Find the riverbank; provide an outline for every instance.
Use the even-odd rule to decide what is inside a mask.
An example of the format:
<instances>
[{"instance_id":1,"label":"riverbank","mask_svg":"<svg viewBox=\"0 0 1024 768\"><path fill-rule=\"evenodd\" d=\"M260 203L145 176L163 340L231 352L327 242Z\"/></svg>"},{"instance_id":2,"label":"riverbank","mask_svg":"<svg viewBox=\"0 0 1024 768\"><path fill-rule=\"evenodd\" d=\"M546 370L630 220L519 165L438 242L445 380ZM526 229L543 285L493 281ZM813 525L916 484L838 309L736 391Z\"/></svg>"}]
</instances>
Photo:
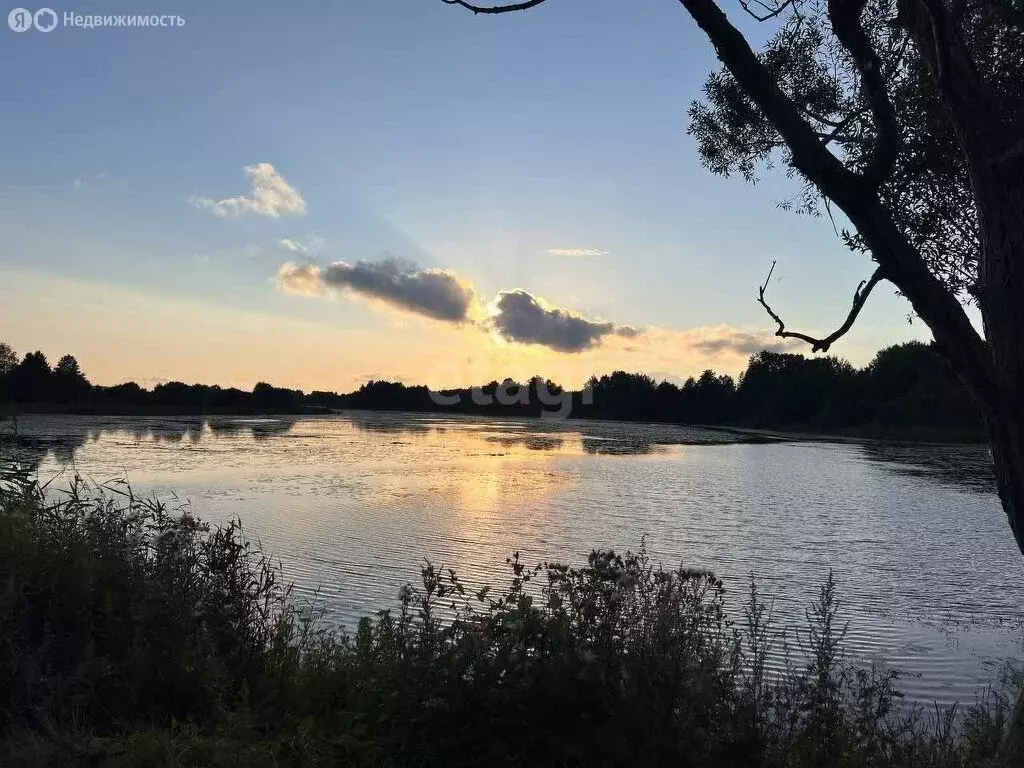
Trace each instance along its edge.
<instances>
[{"instance_id":1,"label":"riverbank","mask_svg":"<svg viewBox=\"0 0 1024 768\"><path fill-rule=\"evenodd\" d=\"M1010 764L999 754L1009 707L1008 690L985 697L955 726L951 714L937 717L897 707L896 672L855 668L844 658L840 587L827 580L800 631L802 647L783 668L769 663L786 639L753 587L726 591L718 577L701 570L663 570L640 554L594 553L582 567L542 566L509 557L507 588L472 592L453 572L426 566L419 585L402 588L389 613L363 619L353 637L341 637L282 581L280 568L244 535L239 523L212 529L191 516L129 494L123 485L72 488L70 494L48 499L28 476L6 473L0 481L0 580L7 586L0 607L0 740L3 765L482 765L907 766L990 766ZM729 625L726 600L745 602L744 621Z\"/></svg>"},{"instance_id":2,"label":"riverbank","mask_svg":"<svg viewBox=\"0 0 1024 768\"><path fill-rule=\"evenodd\" d=\"M861 428L826 431L815 431L804 425L795 425L766 428L741 425L698 425L693 426L743 436L754 436L791 441L821 441L858 443L868 441L946 444L963 444L978 445L987 443L984 437L972 431L939 429L926 427L910 428L887 428L877 425L866 426Z\"/></svg>"}]
</instances>

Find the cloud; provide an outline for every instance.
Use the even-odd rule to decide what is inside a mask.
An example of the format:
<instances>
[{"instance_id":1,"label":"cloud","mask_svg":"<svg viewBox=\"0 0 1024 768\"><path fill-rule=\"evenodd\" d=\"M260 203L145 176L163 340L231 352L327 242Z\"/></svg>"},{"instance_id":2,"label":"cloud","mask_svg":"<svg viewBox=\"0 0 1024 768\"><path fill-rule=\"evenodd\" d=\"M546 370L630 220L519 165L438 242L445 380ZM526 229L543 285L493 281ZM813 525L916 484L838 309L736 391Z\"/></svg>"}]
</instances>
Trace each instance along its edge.
<instances>
[{"instance_id":1,"label":"cloud","mask_svg":"<svg viewBox=\"0 0 1024 768\"><path fill-rule=\"evenodd\" d=\"M309 234L302 241L294 238L282 238L277 241L277 245L278 249L289 253L308 258L315 259L323 250L326 244L326 239L318 235L313 234Z\"/></svg>"},{"instance_id":2,"label":"cloud","mask_svg":"<svg viewBox=\"0 0 1024 768\"><path fill-rule=\"evenodd\" d=\"M309 254L309 249L304 245L294 240L287 238L283 238L278 241L279 246L292 253L305 256Z\"/></svg>"},{"instance_id":3,"label":"cloud","mask_svg":"<svg viewBox=\"0 0 1024 768\"><path fill-rule=\"evenodd\" d=\"M769 330L750 330L721 325L681 329L669 329L657 327L646 328L643 332L644 342L649 347L664 350L670 354L678 352L690 358L719 362L714 365L727 365L742 366L750 355L765 350L775 352L800 351L802 345L796 340L778 338Z\"/></svg>"},{"instance_id":4,"label":"cloud","mask_svg":"<svg viewBox=\"0 0 1024 768\"><path fill-rule=\"evenodd\" d=\"M491 319L492 326L501 336L510 341L531 344L539 344L561 352L579 352L599 344L604 337L611 335L634 337L640 333L636 329L626 326L617 326L609 322L592 321L569 310L550 306L542 300L522 290L500 292L495 302L495 313Z\"/></svg>"},{"instance_id":5,"label":"cloud","mask_svg":"<svg viewBox=\"0 0 1024 768\"><path fill-rule=\"evenodd\" d=\"M573 257L593 257L597 258L608 255L607 251L585 248L553 248L547 250L547 253L554 256Z\"/></svg>"},{"instance_id":6,"label":"cloud","mask_svg":"<svg viewBox=\"0 0 1024 768\"><path fill-rule=\"evenodd\" d=\"M745 331L723 326L716 328L708 329L708 336L693 341L692 345L695 350L711 355L727 352L735 354L750 355L765 350L776 352L786 351L798 346L800 342L778 338L772 332Z\"/></svg>"},{"instance_id":7,"label":"cloud","mask_svg":"<svg viewBox=\"0 0 1024 768\"><path fill-rule=\"evenodd\" d=\"M623 365L614 360L636 359L652 369L687 371L709 367L731 371L742 370L749 356L762 350L785 351L800 347L797 341L779 339L769 330L747 329L719 326L678 329L650 326L642 329L587 317L570 309L555 306L524 290L501 290L485 314L473 285L457 274L443 269L422 269L413 262L392 257L377 261L337 262L324 266L313 263L286 262L276 272L279 289L303 296L322 297L341 290L391 310L407 312L489 333L511 344L490 346L494 349L520 347L534 355L544 352L596 355L610 360L610 365ZM306 247L294 240L295 250L279 242L278 246L298 254Z\"/></svg>"},{"instance_id":8,"label":"cloud","mask_svg":"<svg viewBox=\"0 0 1024 768\"><path fill-rule=\"evenodd\" d=\"M251 197L241 196L217 200L207 197L191 197L189 203L202 210L207 210L220 218L233 218L253 214L277 218L283 213L290 214L304 214L306 210L306 203L297 190L292 187L277 171L270 163L260 163L243 168L251 184Z\"/></svg>"},{"instance_id":9,"label":"cloud","mask_svg":"<svg viewBox=\"0 0 1024 768\"><path fill-rule=\"evenodd\" d=\"M325 294L325 286L322 275L322 268L314 264L297 264L293 262L289 262L280 266L277 273L277 283L280 289L290 293L306 296L321 296Z\"/></svg>"},{"instance_id":10,"label":"cloud","mask_svg":"<svg viewBox=\"0 0 1024 768\"><path fill-rule=\"evenodd\" d=\"M340 260L322 268L311 264L300 265L290 262L280 266L277 277L279 286L284 290L303 295L323 295L327 289L346 289L359 296L378 300L391 307L444 321L457 323L469 320L476 303L475 291L470 284L451 271L440 269L419 269L415 263L395 258L389 258L378 261L358 261L353 265Z\"/></svg>"}]
</instances>

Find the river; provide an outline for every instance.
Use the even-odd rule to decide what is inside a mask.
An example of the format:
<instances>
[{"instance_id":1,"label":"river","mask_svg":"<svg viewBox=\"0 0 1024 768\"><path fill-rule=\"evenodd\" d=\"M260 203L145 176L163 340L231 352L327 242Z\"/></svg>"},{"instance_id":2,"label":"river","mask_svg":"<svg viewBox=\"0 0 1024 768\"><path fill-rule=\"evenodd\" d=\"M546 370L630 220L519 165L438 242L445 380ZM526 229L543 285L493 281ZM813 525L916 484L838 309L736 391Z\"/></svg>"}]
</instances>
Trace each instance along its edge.
<instances>
[{"instance_id":1,"label":"river","mask_svg":"<svg viewBox=\"0 0 1024 768\"><path fill-rule=\"evenodd\" d=\"M734 608L754 576L781 624L797 622L831 568L835 573L850 653L860 661L886 663L912 674L900 684L912 701L970 704L979 688L995 680L1003 663L1024 656L1024 567L996 497L985 446L769 439L687 427L579 421L505 420L352 411L334 416L166 418L21 416L15 442L10 421L0 423L3 450L32 464L58 488L76 472L97 482L126 477L137 491L189 504L198 516L215 523L239 515L248 533L273 552L302 594L317 590L331 618L351 629L359 616L394 604L401 584L415 579L426 558L455 570L472 585L507 581L504 558L518 549L527 561L581 562L594 547L639 548L643 536L656 561L710 568L725 581Z\"/></svg>"}]
</instances>

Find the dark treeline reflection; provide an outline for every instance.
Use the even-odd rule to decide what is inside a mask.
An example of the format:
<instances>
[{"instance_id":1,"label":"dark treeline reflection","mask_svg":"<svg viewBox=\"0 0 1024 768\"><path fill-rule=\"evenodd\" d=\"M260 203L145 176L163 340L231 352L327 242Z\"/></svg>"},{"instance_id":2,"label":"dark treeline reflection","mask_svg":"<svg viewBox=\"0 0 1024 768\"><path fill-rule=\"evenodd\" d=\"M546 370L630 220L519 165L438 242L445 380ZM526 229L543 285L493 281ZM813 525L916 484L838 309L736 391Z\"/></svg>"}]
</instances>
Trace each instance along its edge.
<instances>
[{"instance_id":1,"label":"dark treeline reflection","mask_svg":"<svg viewBox=\"0 0 1024 768\"><path fill-rule=\"evenodd\" d=\"M622 371L592 377L582 391L569 391L539 376L523 384L508 379L470 388L431 391L428 387L373 380L351 393L291 390L260 382L251 391L207 385L170 382L146 389L133 382L107 387L90 385L73 356L65 355L53 369L41 352L29 353L19 362L8 345L0 344L0 403L16 404L24 410L138 414L297 413L343 409L405 411L504 416L556 415L584 418L842 432L881 437L980 439L982 430L978 412L962 387L930 345L914 342L882 349L870 364L859 370L843 359L763 351L754 355L738 379L709 370L680 384ZM261 427L248 426L258 437L274 433L276 421ZM227 422L210 427L216 433L236 428ZM367 424L366 429L387 430L387 425Z\"/></svg>"},{"instance_id":2,"label":"dark treeline reflection","mask_svg":"<svg viewBox=\"0 0 1024 768\"><path fill-rule=\"evenodd\" d=\"M17 463L36 472L47 456L52 454L55 460L63 466L72 465L76 451L92 439L97 439L100 433L87 429L77 429L71 428L64 430L58 435L24 435L6 429L0 423L0 466L9 463Z\"/></svg>"},{"instance_id":3,"label":"dark treeline reflection","mask_svg":"<svg viewBox=\"0 0 1024 768\"><path fill-rule=\"evenodd\" d=\"M986 446L953 446L913 444L893 442L865 442L862 446L865 456L887 470L904 476L925 478L983 493L995 492L996 484L991 455Z\"/></svg>"},{"instance_id":4,"label":"dark treeline reflection","mask_svg":"<svg viewBox=\"0 0 1024 768\"><path fill-rule=\"evenodd\" d=\"M546 451L554 450L562 447L565 442L564 438L551 435L525 434L520 435L512 434L511 435L489 436L486 440L502 446L516 446L521 445L529 450Z\"/></svg>"},{"instance_id":5,"label":"dark treeline reflection","mask_svg":"<svg viewBox=\"0 0 1024 768\"><path fill-rule=\"evenodd\" d=\"M658 449L659 444L640 436L624 439L609 440L592 437L584 437L581 442L583 450L590 454L613 455L639 455L648 454Z\"/></svg>"},{"instance_id":6,"label":"dark treeline reflection","mask_svg":"<svg viewBox=\"0 0 1024 768\"><path fill-rule=\"evenodd\" d=\"M41 431L38 424L29 429L20 428L17 420L0 420L0 466L13 462L36 472L49 455L61 466L73 466L76 451L87 443L98 440L105 435L120 435L129 440L139 442L150 441L158 444L175 445L185 443L198 444L203 438L207 428L213 438L251 438L258 440L284 435L294 427L298 417L278 417L257 419L225 418L221 419L183 418L124 420L107 418L86 424L78 424L73 420L62 421L48 432L45 425Z\"/></svg>"}]
</instances>

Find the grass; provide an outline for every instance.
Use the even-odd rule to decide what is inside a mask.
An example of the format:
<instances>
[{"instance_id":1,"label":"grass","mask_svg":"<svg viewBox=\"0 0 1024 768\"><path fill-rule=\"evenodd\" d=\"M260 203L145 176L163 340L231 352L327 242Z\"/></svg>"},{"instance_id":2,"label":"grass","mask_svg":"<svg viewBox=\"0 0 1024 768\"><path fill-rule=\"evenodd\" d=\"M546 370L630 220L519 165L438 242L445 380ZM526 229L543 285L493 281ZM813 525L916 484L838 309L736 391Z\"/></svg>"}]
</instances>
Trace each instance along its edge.
<instances>
[{"instance_id":1,"label":"grass","mask_svg":"<svg viewBox=\"0 0 1024 768\"><path fill-rule=\"evenodd\" d=\"M7 766L504 766L860 766L952 767L1013 765L1004 747L1013 711L1014 681L987 693L961 717L898 706L897 672L860 668L847 662L841 648L844 631L831 577L821 588L799 633L775 629L753 584L741 620L729 621L722 582L706 571L655 567L644 553L593 552L584 566L526 565L517 555L508 559L509 584L501 590L472 592L453 571L424 567L420 584L403 588L393 609L362 620L351 638L332 632L314 606L300 604L267 555L245 539L240 523L209 527L184 510L136 497L124 483L92 488L78 479L62 492L46 491L23 472L0 475L0 764Z\"/></svg>"}]
</instances>

